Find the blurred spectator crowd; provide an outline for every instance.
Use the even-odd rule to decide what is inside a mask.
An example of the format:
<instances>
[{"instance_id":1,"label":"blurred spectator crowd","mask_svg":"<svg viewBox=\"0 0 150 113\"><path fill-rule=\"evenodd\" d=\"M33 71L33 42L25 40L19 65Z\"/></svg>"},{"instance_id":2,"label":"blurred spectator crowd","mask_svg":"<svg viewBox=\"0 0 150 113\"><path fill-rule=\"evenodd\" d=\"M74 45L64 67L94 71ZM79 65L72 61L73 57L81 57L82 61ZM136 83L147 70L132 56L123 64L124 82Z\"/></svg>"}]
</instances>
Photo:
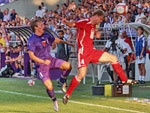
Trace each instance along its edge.
<instances>
[{"instance_id":1,"label":"blurred spectator crowd","mask_svg":"<svg viewBox=\"0 0 150 113\"><path fill-rule=\"evenodd\" d=\"M55 9L51 10L42 2L40 6L38 6L36 11L32 18L26 18L22 19L19 15L15 9L7 9L9 8L2 10L0 8L0 52L5 52L9 51L13 53L21 51L20 50L21 42L18 35L17 37L13 32L7 33L5 29L6 27L25 26L30 26L31 21L37 19L35 18L40 17L42 18L45 25L47 27L56 33L60 30L63 30L64 34L64 39L70 41L75 40L75 29L71 29L65 25L61 22L63 18L65 18L69 21L75 21L91 17L92 13L93 12L97 9L102 9L105 13L105 17L103 21L100 25L97 26L97 28L102 28L104 29L99 29L103 36L105 36L104 39L108 39L109 31L111 31L111 26L114 24L133 23L131 22L146 24L146 25L150 25L150 1L148 0L78 0L79 4L76 4L76 2L72 0L67 0L67 2L62 4L61 5L57 4ZM129 9L127 14L125 15L120 15L116 12L116 8L114 7L119 3L126 3ZM25 47L21 49L22 51L26 51L26 45ZM104 35L107 32L108 34Z\"/></svg>"}]
</instances>

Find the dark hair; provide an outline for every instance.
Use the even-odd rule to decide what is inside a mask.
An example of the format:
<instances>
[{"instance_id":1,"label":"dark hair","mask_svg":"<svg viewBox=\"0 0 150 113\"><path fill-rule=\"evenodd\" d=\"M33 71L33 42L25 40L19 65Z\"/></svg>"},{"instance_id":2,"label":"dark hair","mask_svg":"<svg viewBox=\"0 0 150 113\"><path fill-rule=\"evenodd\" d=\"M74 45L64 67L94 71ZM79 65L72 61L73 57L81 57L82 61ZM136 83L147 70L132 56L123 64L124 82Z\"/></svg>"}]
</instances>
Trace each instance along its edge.
<instances>
[{"instance_id":1,"label":"dark hair","mask_svg":"<svg viewBox=\"0 0 150 113\"><path fill-rule=\"evenodd\" d=\"M141 26L139 26L138 29L142 29L140 30L144 31L143 27Z\"/></svg>"},{"instance_id":2,"label":"dark hair","mask_svg":"<svg viewBox=\"0 0 150 113\"><path fill-rule=\"evenodd\" d=\"M104 12L101 10L99 9L95 11L92 15L93 16L97 15L100 16L104 16Z\"/></svg>"},{"instance_id":3,"label":"dark hair","mask_svg":"<svg viewBox=\"0 0 150 113\"><path fill-rule=\"evenodd\" d=\"M41 18L37 18L37 19L31 22L31 28L34 33L35 31L35 27L37 27L37 23L42 21L42 19Z\"/></svg>"},{"instance_id":4,"label":"dark hair","mask_svg":"<svg viewBox=\"0 0 150 113\"><path fill-rule=\"evenodd\" d=\"M44 5L44 2L41 2L41 5Z\"/></svg>"},{"instance_id":5,"label":"dark hair","mask_svg":"<svg viewBox=\"0 0 150 113\"><path fill-rule=\"evenodd\" d=\"M142 35L144 32L144 28L141 26L140 26L137 28L142 30Z\"/></svg>"},{"instance_id":6,"label":"dark hair","mask_svg":"<svg viewBox=\"0 0 150 113\"><path fill-rule=\"evenodd\" d=\"M40 5L39 7L37 8L41 10L42 9Z\"/></svg>"},{"instance_id":7,"label":"dark hair","mask_svg":"<svg viewBox=\"0 0 150 113\"><path fill-rule=\"evenodd\" d=\"M64 36L64 31L63 30L59 30L58 33L61 32Z\"/></svg>"},{"instance_id":8,"label":"dark hair","mask_svg":"<svg viewBox=\"0 0 150 113\"><path fill-rule=\"evenodd\" d=\"M59 7L59 4L55 5L58 7Z\"/></svg>"}]
</instances>

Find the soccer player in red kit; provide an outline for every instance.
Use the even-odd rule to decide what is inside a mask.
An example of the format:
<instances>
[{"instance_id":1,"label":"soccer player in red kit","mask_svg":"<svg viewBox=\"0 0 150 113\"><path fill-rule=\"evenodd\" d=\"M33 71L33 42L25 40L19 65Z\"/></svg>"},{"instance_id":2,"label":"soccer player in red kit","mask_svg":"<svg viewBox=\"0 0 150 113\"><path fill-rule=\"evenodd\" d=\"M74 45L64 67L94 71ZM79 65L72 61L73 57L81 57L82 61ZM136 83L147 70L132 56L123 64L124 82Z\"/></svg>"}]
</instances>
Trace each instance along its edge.
<instances>
[{"instance_id":1,"label":"soccer player in red kit","mask_svg":"<svg viewBox=\"0 0 150 113\"><path fill-rule=\"evenodd\" d=\"M77 86L84 77L85 76L87 71L87 67L90 62L94 63L103 62L103 63L107 62L111 63L114 69L121 79L123 83L135 83L135 81L131 80L128 79L125 74L123 70L118 62L117 57L113 55L108 53L101 50L96 50L93 45L94 34L95 35L96 33L96 37L99 38L101 36L99 32L96 32L96 25L102 22L103 21L104 13L102 10L96 10L90 19L85 19L74 22L69 22L65 19L62 20L63 23L70 27L76 27L77 29L77 43L78 49L77 53L78 61L78 75L77 75L73 78L67 91L63 98L63 103L66 104L72 92Z\"/></svg>"}]
</instances>

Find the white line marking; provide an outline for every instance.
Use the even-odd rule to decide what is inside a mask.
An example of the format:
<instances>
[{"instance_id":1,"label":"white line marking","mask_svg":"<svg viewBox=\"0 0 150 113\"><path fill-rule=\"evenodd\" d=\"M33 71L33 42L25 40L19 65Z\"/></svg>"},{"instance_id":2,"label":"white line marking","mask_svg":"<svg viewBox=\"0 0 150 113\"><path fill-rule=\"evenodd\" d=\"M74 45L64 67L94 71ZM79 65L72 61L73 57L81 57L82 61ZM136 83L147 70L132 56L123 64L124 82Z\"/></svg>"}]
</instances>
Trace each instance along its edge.
<instances>
[{"instance_id":1,"label":"white line marking","mask_svg":"<svg viewBox=\"0 0 150 113\"><path fill-rule=\"evenodd\" d=\"M120 108L108 106L100 105L93 104L81 102L69 100L69 102L79 104L90 106L97 107L105 108L110 109L116 110L129 112L138 113L144 113L146 112L134 111L136 110L131 110ZM50 97L47 97L35 95L27 94L15 92L3 90L0 90L0 92L12 94L20 95L32 97L39 98L46 98L46 99ZM59 99L57 100L61 100L63 99Z\"/></svg>"}]
</instances>

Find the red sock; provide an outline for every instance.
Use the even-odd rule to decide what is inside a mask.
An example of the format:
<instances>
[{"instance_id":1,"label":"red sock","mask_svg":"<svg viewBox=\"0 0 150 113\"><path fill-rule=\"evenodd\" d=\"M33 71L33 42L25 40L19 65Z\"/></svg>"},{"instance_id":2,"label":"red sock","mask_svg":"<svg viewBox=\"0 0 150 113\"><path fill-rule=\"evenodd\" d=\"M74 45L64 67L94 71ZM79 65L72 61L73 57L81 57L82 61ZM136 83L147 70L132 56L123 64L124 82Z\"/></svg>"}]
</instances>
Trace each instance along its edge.
<instances>
[{"instance_id":1,"label":"red sock","mask_svg":"<svg viewBox=\"0 0 150 113\"><path fill-rule=\"evenodd\" d=\"M127 81L128 78L127 77L119 63L115 64L112 64L112 66L115 72L119 75L120 79L124 82Z\"/></svg>"},{"instance_id":2,"label":"red sock","mask_svg":"<svg viewBox=\"0 0 150 113\"><path fill-rule=\"evenodd\" d=\"M69 87L66 93L67 94L70 96L73 90L76 88L79 83L79 81L75 78L77 77L74 77L71 82Z\"/></svg>"}]
</instances>

